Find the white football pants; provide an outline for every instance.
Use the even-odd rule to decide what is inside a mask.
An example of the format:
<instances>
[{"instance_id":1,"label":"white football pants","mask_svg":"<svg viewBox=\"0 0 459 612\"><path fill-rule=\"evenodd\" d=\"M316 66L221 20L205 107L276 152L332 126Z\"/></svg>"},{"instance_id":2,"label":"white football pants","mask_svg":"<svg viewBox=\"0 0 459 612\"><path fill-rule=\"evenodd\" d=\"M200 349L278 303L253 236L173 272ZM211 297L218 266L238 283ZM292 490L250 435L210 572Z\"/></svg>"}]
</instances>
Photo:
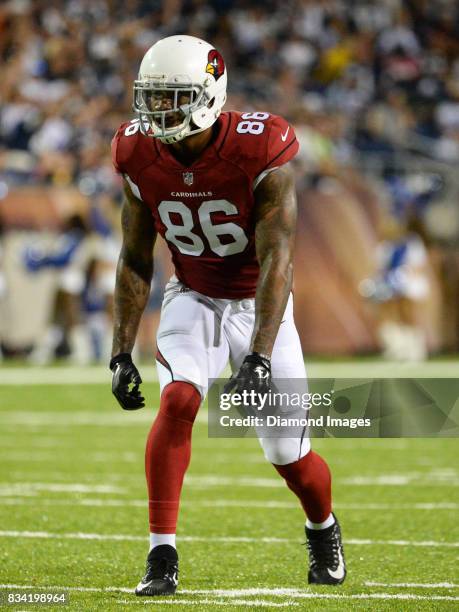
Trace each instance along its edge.
<instances>
[{"instance_id":1,"label":"white football pants","mask_svg":"<svg viewBox=\"0 0 459 612\"><path fill-rule=\"evenodd\" d=\"M184 381L193 384L204 399L208 390L209 380L219 378L229 360L233 373L237 372L245 356L249 353L255 318L255 299L232 300L211 298L188 288L173 276L166 287L161 312L161 318L157 334L157 345L164 362L156 361L161 392L171 381ZM293 299L290 295L274 346L271 359L272 375L274 379L307 379L300 342L293 318ZM310 443L307 436L295 438L259 438L267 460L278 465L285 465L297 461L310 451Z\"/></svg>"}]
</instances>

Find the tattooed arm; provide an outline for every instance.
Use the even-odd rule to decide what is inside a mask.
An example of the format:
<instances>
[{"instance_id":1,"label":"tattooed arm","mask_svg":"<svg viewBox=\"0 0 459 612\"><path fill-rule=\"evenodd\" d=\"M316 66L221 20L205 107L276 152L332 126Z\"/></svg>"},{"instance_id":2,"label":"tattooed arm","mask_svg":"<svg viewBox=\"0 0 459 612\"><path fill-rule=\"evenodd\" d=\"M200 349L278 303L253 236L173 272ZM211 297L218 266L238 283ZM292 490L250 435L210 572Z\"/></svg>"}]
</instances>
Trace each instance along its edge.
<instances>
[{"instance_id":1,"label":"tattooed arm","mask_svg":"<svg viewBox=\"0 0 459 612\"><path fill-rule=\"evenodd\" d=\"M240 393L246 389L253 389L259 392L267 392L270 386L271 372L270 359L273 347L292 286L292 263L296 221L296 196L292 169L287 164L265 176L255 191L255 238L257 255L260 265L260 271L255 300L255 323L251 343L251 353L246 356L237 374L230 379L223 389L227 394L234 389Z\"/></svg>"},{"instance_id":2,"label":"tattooed arm","mask_svg":"<svg viewBox=\"0 0 459 612\"><path fill-rule=\"evenodd\" d=\"M124 190L126 197L122 212L122 222L123 242L118 262L114 300L114 330L112 356L132 352L141 316L148 301L153 271L153 249L156 238L152 215L146 205L134 196L127 182L124 181Z\"/></svg>"},{"instance_id":3,"label":"tattooed arm","mask_svg":"<svg viewBox=\"0 0 459 612\"><path fill-rule=\"evenodd\" d=\"M255 301L256 316L251 348L255 352L270 357L273 347L292 286L293 268L293 253L296 223L296 196L293 171L288 163L278 169L271 172L264 178L255 190L255 202L256 230L255 235L257 256L260 264L260 272Z\"/></svg>"}]
</instances>

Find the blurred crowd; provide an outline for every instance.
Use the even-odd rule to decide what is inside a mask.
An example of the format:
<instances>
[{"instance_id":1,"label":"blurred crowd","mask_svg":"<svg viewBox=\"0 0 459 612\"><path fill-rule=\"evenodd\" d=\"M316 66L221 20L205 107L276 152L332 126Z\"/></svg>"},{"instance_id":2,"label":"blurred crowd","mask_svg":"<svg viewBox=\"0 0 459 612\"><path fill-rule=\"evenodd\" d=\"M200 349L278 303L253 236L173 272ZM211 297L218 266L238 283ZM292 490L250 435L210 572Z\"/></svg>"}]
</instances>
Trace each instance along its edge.
<instances>
[{"instance_id":1,"label":"blurred crowd","mask_svg":"<svg viewBox=\"0 0 459 612\"><path fill-rule=\"evenodd\" d=\"M118 238L110 210L121 202L120 183L112 169L108 144L118 125L131 117L132 86L142 54L160 37L184 32L209 40L223 53L229 73L229 98L226 108L242 110L261 109L284 115L294 123L301 143L301 170L309 182L325 176L344 179L342 170L372 156L382 159L386 193L393 215L405 224L407 207L423 207L423 196L437 192L439 179L434 174L420 186L414 180L401 182L391 171L394 155L404 151L447 163L459 162L459 3L454 0L267 0L262 2L247 0L7 0L0 4L0 198L16 185L75 186L90 204L85 226L89 232L113 238L109 252Z\"/></svg>"},{"instance_id":2,"label":"blurred crowd","mask_svg":"<svg viewBox=\"0 0 459 612\"><path fill-rule=\"evenodd\" d=\"M267 0L263 3L247 0L63 0L9 0L0 5L0 57L2 97L0 147L29 152L32 158L17 158L9 162L28 170L31 179L60 183L76 180L84 193L90 194L111 184L106 144L119 123L131 115L132 81L143 53L159 38L175 33L188 33L211 40L225 57L230 77L230 108L267 107L326 134L344 160L354 150L386 152L398 147L425 147L434 157L454 161L459 159L459 4L454 0ZM333 121L325 122L323 117L333 115ZM346 145L339 141L345 135Z\"/></svg>"}]
</instances>

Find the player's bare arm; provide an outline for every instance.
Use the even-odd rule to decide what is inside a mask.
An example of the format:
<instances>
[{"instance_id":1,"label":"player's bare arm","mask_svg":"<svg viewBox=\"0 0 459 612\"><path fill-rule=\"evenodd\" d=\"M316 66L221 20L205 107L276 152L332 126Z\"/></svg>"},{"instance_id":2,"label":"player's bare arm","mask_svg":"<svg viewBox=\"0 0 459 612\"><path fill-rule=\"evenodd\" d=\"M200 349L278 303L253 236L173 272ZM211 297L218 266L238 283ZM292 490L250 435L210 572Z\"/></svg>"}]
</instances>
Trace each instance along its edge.
<instances>
[{"instance_id":1,"label":"player's bare arm","mask_svg":"<svg viewBox=\"0 0 459 612\"><path fill-rule=\"evenodd\" d=\"M260 270L255 299L255 321L251 344L251 352L246 357L237 375L231 379L225 388L226 393L235 388L240 393L243 389L253 388L261 392L269 390L271 375L271 354L292 286L293 266L292 262L296 221L296 197L293 171L288 163L267 175L255 190L255 236L256 252Z\"/></svg>"},{"instance_id":2,"label":"player's bare arm","mask_svg":"<svg viewBox=\"0 0 459 612\"><path fill-rule=\"evenodd\" d=\"M297 210L294 176L291 166L287 164L269 173L258 186L255 193L256 230L255 234L257 258L260 264L260 274L258 282L255 303L256 314L254 330L252 338L252 351L270 357L292 286L293 270L293 255Z\"/></svg>"},{"instance_id":3,"label":"player's bare arm","mask_svg":"<svg viewBox=\"0 0 459 612\"><path fill-rule=\"evenodd\" d=\"M148 300L153 272L153 251L156 235L151 214L143 202L134 196L126 180L124 184L125 200L122 211L122 224L123 242L118 262L114 300L114 329L111 368L114 373L113 377L112 388L114 394L123 408L132 409L143 407L144 403L138 388L141 383L141 378L130 357L135 341L141 317ZM134 388L129 388L130 383L134 383Z\"/></svg>"},{"instance_id":4,"label":"player's bare arm","mask_svg":"<svg viewBox=\"0 0 459 612\"><path fill-rule=\"evenodd\" d=\"M114 323L112 355L132 352L141 317L147 303L153 274L153 249L156 238L156 233L150 212L143 202L134 196L127 182L124 182L124 192L126 197L121 214L121 222L123 234L123 243L118 261L114 302Z\"/></svg>"}]
</instances>

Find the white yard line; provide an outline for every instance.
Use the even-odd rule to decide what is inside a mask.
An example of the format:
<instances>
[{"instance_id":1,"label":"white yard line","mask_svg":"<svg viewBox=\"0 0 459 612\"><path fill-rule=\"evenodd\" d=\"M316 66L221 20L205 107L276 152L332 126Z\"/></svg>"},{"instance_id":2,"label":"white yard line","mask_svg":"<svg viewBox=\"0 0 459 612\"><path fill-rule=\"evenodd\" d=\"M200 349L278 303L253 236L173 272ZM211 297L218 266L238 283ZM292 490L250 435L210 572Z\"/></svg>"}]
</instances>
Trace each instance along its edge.
<instances>
[{"instance_id":1,"label":"white yard line","mask_svg":"<svg viewBox=\"0 0 459 612\"><path fill-rule=\"evenodd\" d=\"M347 361L324 363L307 362L308 378L350 378L354 379L395 378L457 378L458 360L452 360L431 361L413 364L378 361L361 362ZM58 384L62 385L73 384L101 384L109 381L111 375L106 365L79 366L73 365L35 367L31 366L17 367L3 367L0 379L0 385L41 385ZM139 365L144 382L157 382L156 368L152 365Z\"/></svg>"},{"instance_id":2,"label":"white yard line","mask_svg":"<svg viewBox=\"0 0 459 612\"><path fill-rule=\"evenodd\" d=\"M25 585L10 583L0 584L0 589L36 590L65 591L90 592L109 593L114 592L129 593L133 593L133 587L91 587L73 586L51 585Z\"/></svg>"},{"instance_id":3,"label":"white yard line","mask_svg":"<svg viewBox=\"0 0 459 612\"><path fill-rule=\"evenodd\" d=\"M0 532L0 537L23 538L54 539L100 540L133 541L145 541L146 536L139 536L127 534L103 534L78 532L74 533L56 533L41 531L25 531L5 530ZM181 542L211 542L234 543L288 543L293 542L296 540L284 538L256 538L240 536L230 537L185 536L180 537Z\"/></svg>"},{"instance_id":4,"label":"white yard line","mask_svg":"<svg viewBox=\"0 0 459 612\"><path fill-rule=\"evenodd\" d=\"M336 594L322 593L318 594L314 593L305 593L296 597L303 599L327 599L360 600L364 599L395 600L412 600L459 601L459 597L454 596L432 595L420 595L408 593L370 593L348 594Z\"/></svg>"},{"instance_id":5,"label":"white yard line","mask_svg":"<svg viewBox=\"0 0 459 612\"><path fill-rule=\"evenodd\" d=\"M39 385L69 385L92 384L110 384L111 374L107 366L70 366L20 367L2 368L0 379L0 385L18 385L22 386ZM157 382L158 379L155 366L144 366L142 369L142 377L145 382Z\"/></svg>"},{"instance_id":6,"label":"white yard line","mask_svg":"<svg viewBox=\"0 0 459 612\"><path fill-rule=\"evenodd\" d=\"M377 485L388 486L403 486L421 484L425 483L442 485L446 484L454 486L459 486L459 479L457 470L453 468L449 467L447 468L432 468L424 471L420 471L392 474L364 475L354 476L340 479L341 484L349 486L373 486Z\"/></svg>"},{"instance_id":7,"label":"white yard line","mask_svg":"<svg viewBox=\"0 0 459 612\"><path fill-rule=\"evenodd\" d=\"M432 471L423 473L393 474L369 476L352 478L338 478L334 481L345 486L363 487L379 485L390 486L405 486L408 484L412 486L424 486L428 484L432 486L459 486L459 479L456 471L453 470L447 473ZM281 478L267 478L243 476L230 476L211 474L190 474L185 477L186 483L190 486L197 488L222 487L234 486L241 487L282 488L286 486Z\"/></svg>"},{"instance_id":8,"label":"white yard line","mask_svg":"<svg viewBox=\"0 0 459 612\"><path fill-rule=\"evenodd\" d=\"M0 414L0 422L6 426L45 427L92 426L129 426L143 424L153 421L154 416L153 412L149 410L140 411L136 413L129 413L118 411L114 405L113 413L99 413L95 410L91 411L75 411L71 412L61 411L31 411L9 412Z\"/></svg>"},{"instance_id":9,"label":"white yard line","mask_svg":"<svg viewBox=\"0 0 459 612\"><path fill-rule=\"evenodd\" d=\"M333 505L338 509L363 510L409 510L438 510L442 509L447 510L452 510L459 509L459 504L450 502L440 502L438 503L423 503L403 504L365 503L359 504L355 503L355 504L338 503Z\"/></svg>"},{"instance_id":10,"label":"white yard line","mask_svg":"<svg viewBox=\"0 0 459 612\"><path fill-rule=\"evenodd\" d=\"M317 378L348 378L352 379L399 378L457 378L458 361L454 359L449 360L433 361L428 361L420 363L412 363L376 361L362 362L347 361L324 363L306 363L307 372L310 379Z\"/></svg>"},{"instance_id":11,"label":"white yard line","mask_svg":"<svg viewBox=\"0 0 459 612\"><path fill-rule=\"evenodd\" d=\"M368 587L401 588L421 588L434 589L439 588L450 589L459 588L459 584L451 583L447 582L433 583L413 583L407 582L389 583L375 582L371 581L367 581L363 584Z\"/></svg>"},{"instance_id":12,"label":"white yard line","mask_svg":"<svg viewBox=\"0 0 459 612\"><path fill-rule=\"evenodd\" d=\"M257 478L241 476L228 476L212 474L203 474L199 475L187 474L185 477L185 481L188 486L192 486L197 488L237 486L248 487L273 488L285 488L285 482L280 478L267 478L257 477Z\"/></svg>"},{"instance_id":13,"label":"white yard line","mask_svg":"<svg viewBox=\"0 0 459 612\"><path fill-rule=\"evenodd\" d=\"M339 484L349 486L364 487L372 485L397 486L404 486L407 484L414 486L424 486L428 484L432 486L459 486L459 479L456 470L432 470L430 471L395 475L391 474L385 475L370 476L358 478L338 478L334 480ZM219 487L235 486L240 487L281 488L285 487L284 481L279 478L258 478L242 476L228 476L212 474L203 474L197 475L190 474L185 477L186 485L198 488Z\"/></svg>"},{"instance_id":14,"label":"white yard line","mask_svg":"<svg viewBox=\"0 0 459 612\"><path fill-rule=\"evenodd\" d=\"M215 598L257 597L262 596L287 597L294 599L385 599L408 600L429 600L458 601L459 597L446 595L420 595L408 593L363 593L353 594L319 593L293 588L249 588L245 589L184 589L179 591L179 595L208 596ZM127 593L133 593L133 589L125 587L112 587L100 588L94 587L34 585L0 584L0 589L37 590L49 590L108 593L118 592ZM143 600L133 599L132 604L141 602L158 604L160 601L180 603L187 600L183 600L178 597L175 599L159 599L155 598ZM254 606L256 600L250 599L246 603ZM202 600L188 600L197 603L203 603ZM232 605L237 605L233 598ZM271 603L264 600L259 600L266 603Z\"/></svg>"},{"instance_id":15,"label":"white yard line","mask_svg":"<svg viewBox=\"0 0 459 612\"><path fill-rule=\"evenodd\" d=\"M0 484L0 495L4 495L19 494L29 496L34 495L36 491L44 491L62 493L83 493L121 494L126 492L125 489L117 486L102 484L98 484L92 485L84 483L60 483L38 482L24 482L8 483L4 482Z\"/></svg>"},{"instance_id":16,"label":"white yard line","mask_svg":"<svg viewBox=\"0 0 459 612\"><path fill-rule=\"evenodd\" d=\"M421 595L405 593L375 593L343 594L319 593L304 593L292 596L299 599L307 599L314 600L318 599L349 600L386 600L439 601L459 601L459 597L439 595ZM218 600L183 600L179 599L175 600L168 599L141 601L120 600L120 602L132 605L140 603L145 605L154 604L182 604L184 601L190 605L201 605L204 603L214 605L247 605L251 606L260 605L256 600L236 600L232 599L227 602L218 602ZM273 606L273 604L266 602L265 606ZM290 606L293 604L287 601L286 606ZM293 605L299 605L294 603Z\"/></svg>"},{"instance_id":17,"label":"white yard line","mask_svg":"<svg viewBox=\"0 0 459 612\"><path fill-rule=\"evenodd\" d=\"M0 537L22 538L57 539L98 540L139 541L144 541L146 536L139 536L127 534L106 534L75 532L70 532L58 533L43 531L35 531L1 530ZM293 543L298 541L296 539L288 538L266 537L224 536L219 537L215 536L182 536L178 539L183 542L210 542L233 543L257 543L276 544ZM363 546L370 545L387 545L391 546L424 547L459 548L459 542L422 541L400 540L346 539L346 544Z\"/></svg>"},{"instance_id":18,"label":"white yard line","mask_svg":"<svg viewBox=\"0 0 459 612\"><path fill-rule=\"evenodd\" d=\"M28 451L2 450L2 461L27 462L51 462L55 464L57 460L57 455L56 451L43 451L41 450L33 452ZM85 449L83 457L85 461L101 463L117 462L128 463L140 463L143 459L143 453L136 453L127 451L116 453L102 452L96 451L87 453ZM77 461L78 459L72 458L72 461Z\"/></svg>"},{"instance_id":19,"label":"white yard line","mask_svg":"<svg viewBox=\"0 0 459 612\"><path fill-rule=\"evenodd\" d=\"M9 474L15 478L15 482L0 482L0 495L5 495L4 490L18 493L27 492L31 490L46 490L56 492L75 492L79 493L92 492L106 493L110 492L128 494L129 490L109 484L97 485L67 483L23 482L21 478L33 478L30 473L16 471ZM213 474L187 474L184 481L188 487L203 489L223 487L273 488L285 489L285 482L280 478L253 477L247 476L229 476ZM427 485L448 487L459 485L459 479L456 471L441 472L433 470L434 471L418 474L416 479L413 474L407 475L407 480L411 486L423 486ZM371 482L375 485L380 485L384 483L388 486L390 481L391 485L400 486L403 474L398 476L391 481L392 476L387 478L383 477L368 477L362 482L357 480L350 483L349 479L338 478L334 481L340 485L353 486L368 486ZM120 476L112 475L112 480L121 480ZM377 506L368 505L367 509L377 508ZM432 509L427 503L424 509ZM448 508L452 509L457 508L456 504ZM356 504L357 509L365 507ZM69 475L63 472L62 477ZM13 493L8 493L7 496L15 495ZM413 507L408 503L407 508ZM389 507L394 507L390 503Z\"/></svg>"},{"instance_id":20,"label":"white yard line","mask_svg":"<svg viewBox=\"0 0 459 612\"><path fill-rule=\"evenodd\" d=\"M103 541L107 540L126 541L145 541L145 536L138 536L126 534L103 534L78 532L74 533L56 533L41 531L22 531L7 530L3 531L0 531L0 538L4 537L19 538L46 539L96 540Z\"/></svg>"},{"instance_id":21,"label":"white yard line","mask_svg":"<svg viewBox=\"0 0 459 612\"><path fill-rule=\"evenodd\" d=\"M116 600L116 603L127 605L156 605L163 604L185 606L200 606L204 605L217 606L236 606L236 605L252 607L283 608L298 607L300 603L292 601L280 602L275 602L264 600L248 599L250 600L240 599L223 600L204 598L206 599L188 600L190 599L153 598L141 599L137 598L136 600Z\"/></svg>"},{"instance_id":22,"label":"white yard line","mask_svg":"<svg viewBox=\"0 0 459 612\"><path fill-rule=\"evenodd\" d=\"M159 402L156 398L156 405L153 410L151 406L141 411L133 412L120 411L113 403L113 412L107 413L99 413L95 411L74 411L70 412L62 411L28 411L22 410L18 412L10 411L0 413L0 422L3 427L21 427L34 428L38 427L57 428L79 427L83 426L96 427L113 427L144 426L153 422ZM195 422L202 424L208 424L207 411L203 410L198 414Z\"/></svg>"},{"instance_id":23,"label":"white yard line","mask_svg":"<svg viewBox=\"0 0 459 612\"><path fill-rule=\"evenodd\" d=\"M43 498L31 496L32 499L17 497L8 497L2 498L0 495L0 506L23 506L27 505L34 506L64 506L103 507L134 507L147 508L148 504L147 500L101 499L61 499Z\"/></svg>"},{"instance_id":24,"label":"white yard line","mask_svg":"<svg viewBox=\"0 0 459 612\"><path fill-rule=\"evenodd\" d=\"M237 597L242 596L247 597L264 596L304 598L314 597L321 594L308 590L312 587L305 587L305 589L293 588L261 588L232 589L218 589L180 590L180 593L198 595L212 595L216 597ZM356 594L356 597L366 596L368 594ZM332 594L340 598L341 594ZM375 592L374 596L382 595ZM406 595L406 593L401 593L401 595ZM347 597L350 595L342 594Z\"/></svg>"},{"instance_id":25,"label":"white yard line","mask_svg":"<svg viewBox=\"0 0 459 612\"><path fill-rule=\"evenodd\" d=\"M398 504L372 503L338 503L332 505L337 510L414 510L454 510L459 509L459 504L452 502L428 503ZM222 507L239 507L264 508L295 509L298 508L298 502L294 501L290 502L276 501L230 500L218 499L220 500L200 500L183 502L183 506Z\"/></svg>"},{"instance_id":26,"label":"white yard line","mask_svg":"<svg viewBox=\"0 0 459 612\"><path fill-rule=\"evenodd\" d=\"M19 495L2 497L4 493L0 488L0 505L25 505L28 497L34 497L29 503L35 505L65 506L124 507L146 507L147 499L105 499L101 498L73 499L45 498L37 497L37 491L24 492ZM285 509L298 509L298 502L267 501L239 500L190 500L182 503L182 507L201 507L220 508L247 507L264 509L268 508ZM393 510L425 510L430 511L459 509L459 504L446 502L444 503L385 504L370 503L354 504L339 503L334 504L334 508L340 510L380 510L384 511Z\"/></svg>"},{"instance_id":27,"label":"white yard line","mask_svg":"<svg viewBox=\"0 0 459 612\"><path fill-rule=\"evenodd\" d=\"M346 544L355 545L391 545L395 546L418 547L434 547L459 548L459 542L448 542L432 541L428 540L424 541L400 540L383 540L361 539L345 539Z\"/></svg>"}]
</instances>

